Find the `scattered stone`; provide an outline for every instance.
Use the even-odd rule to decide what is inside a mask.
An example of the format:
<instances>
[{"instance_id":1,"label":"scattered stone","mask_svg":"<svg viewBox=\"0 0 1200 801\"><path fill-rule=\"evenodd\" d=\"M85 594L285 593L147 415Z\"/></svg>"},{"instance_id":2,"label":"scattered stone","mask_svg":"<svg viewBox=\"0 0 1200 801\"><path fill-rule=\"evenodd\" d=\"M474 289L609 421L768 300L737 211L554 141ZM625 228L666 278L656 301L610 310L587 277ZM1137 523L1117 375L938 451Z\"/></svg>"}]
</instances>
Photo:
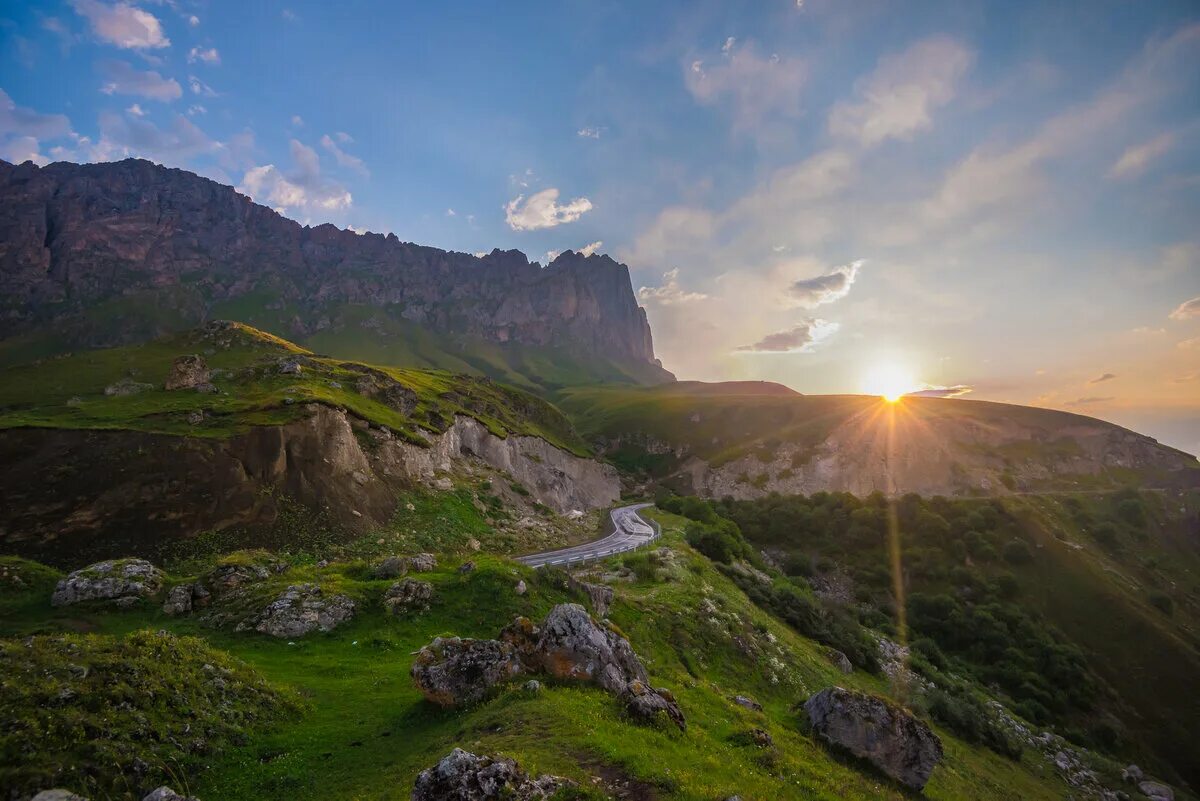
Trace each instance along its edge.
<instances>
[{"instance_id":1,"label":"scattered stone","mask_svg":"<svg viewBox=\"0 0 1200 801\"><path fill-rule=\"evenodd\" d=\"M252 627L259 632L282 638L291 638L303 636L315 630L326 632L351 619L355 612L355 602L346 595L335 595L325 598L320 588L312 583L288 586L255 620L240 624L237 628L241 630Z\"/></svg>"},{"instance_id":2,"label":"scattered stone","mask_svg":"<svg viewBox=\"0 0 1200 801\"><path fill-rule=\"evenodd\" d=\"M435 570L437 563L435 556L429 553L419 553L408 558L408 567L414 572L427 572Z\"/></svg>"},{"instance_id":3,"label":"scattered stone","mask_svg":"<svg viewBox=\"0 0 1200 801\"><path fill-rule=\"evenodd\" d=\"M527 585L523 579L519 580L514 590L517 595L522 596L527 592Z\"/></svg>"},{"instance_id":4,"label":"scattered stone","mask_svg":"<svg viewBox=\"0 0 1200 801\"><path fill-rule=\"evenodd\" d=\"M148 383L138 382L128 378L124 378L105 387L104 394L108 396L123 397L137 394L155 389L154 385Z\"/></svg>"},{"instance_id":5,"label":"scattered stone","mask_svg":"<svg viewBox=\"0 0 1200 801\"><path fill-rule=\"evenodd\" d=\"M444 707L457 707L473 704L483 700L494 686L518 675L523 670L515 649L510 643L493 640L483 640L439 637L419 651L411 669L411 674L418 689L432 702Z\"/></svg>"},{"instance_id":6,"label":"scattered stone","mask_svg":"<svg viewBox=\"0 0 1200 801\"><path fill-rule=\"evenodd\" d=\"M278 369L279 373L287 375L300 375L302 372L302 366L296 359L281 358Z\"/></svg>"},{"instance_id":7,"label":"scattered stone","mask_svg":"<svg viewBox=\"0 0 1200 801\"><path fill-rule=\"evenodd\" d=\"M748 733L750 741L759 748L769 748L774 747L774 743L773 738L769 732L761 728L753 728Z\"/></svg>"},{"instance_id":8,"label":"scattered stone","mask_svg":"<svg viewBox=\"0 0 1200 801\"><path fill-rule=\"evenodd\" d=\"M475 538L470 538L467 543L467 547L472 551L477 552L481 549L482 545L481 545L480 541Z\"/></svg>"},{"instance_id":9,"label":"scattered stone","mask_svg":"<svg viewBox=\"0 0 1200 801\"><path fill-rule=\"evenodd\" d=\"M392 556L384 559L374 567L371 574L374 579L392 579L397 578L405 574L408 568L408 560L402 557Z\"/></svg>"},{"instance_id":10,"label":"scattered stone","mask_svg":"<svg viewBox=\"0 0 1200 801\"><path fill-rule=\"evenodd\" d=\"M33 797L32 801L88 801L88 799L65 789L57 788L43 791Z\"/></svg>"},{"instance_id":11,"label":"scattered stone","mask_svg":"<svg viewBox=\"0 0 1200 801\"><path fill-rule=\"evenodd\" d=\"M1143 781L1138 784L1138 789L1145 795L1153 801L1174 801L1174 794L1172 788L1159 782L1149 781Z\"/></svg>"},{"instance_id":12,"label":"scattered stone","mask_svg":"<svg viewBox=\"0 0 1200 801\"><path fill-rule=\"evenodd\" d=\"M205 418L205 413L201 410L195 410L190 412L186 415L186 419L189 425L195 426L201 424Z\"/></svg>"},{"instance_id":13,"label":"scattered stone","mask_svg":"<svg viewBox=\"0 0 1200 801\"><path fill-rule=\"evenodd\" d=\"M427 611L434 592L433 585L428 582L411 579L406 579L392 585L385 593L383 600L383 606L393 615Z\"/></svg>"},{"instance_id":14,"label":"scattered stone","mask_svg":"<svg viewBox=\"0 0 1200 801\"><path fill-rule=\"evenodd\" d=\"M827 650L826 655L830 662L842 673L847 675L853 673L854 668L847 656L840 650L830 648Z\"/></svg>"},{"instance_id":15,"label":"scattered stone","mask_svg":"<svg viewBox=\"0 0 1200 801\"><path fill-rule=\"evenodd\" d=\"M1122 779L1127 782L1134 783L1142 781L1144 777L1144 774L1140 767L1135 764L1131 764L1122 770Z\"/></svg>"},{"instance_id":16,"label":"scattered stone","mask_svg":"<svg viewBox=\"0 0 1200 801\"><path fill-rule=\"evenodd\" d=\"M754 711L762 711L763 708L760 703L744 695L736 695L733 699L734 703L747 709Z\"/></svg>"},{"instance_id":17,"label":"scattered stone","mask_svg":"<svg viewBox=\"0 0 1200 801\"><path fill-rule=\"evenodd\" d=\"M528 692L535 693L541 692L542 688L542 683L535 679L531 679L523 685L524 690Z\"/></svg>"},{"instance_id":18,"label":"scattered stone","mask_svg":"<svg viewBox=\"0 0 1200 801\"><path fill-rule=\"evenodd\" d=\"M606 618L614 596L613 588L604 585L581 581L571 576L569 580L569 587L573 590L579 591L586 594L596 615L601 618Z\"/></svg>"},{"instance_id":19,"label":"scattered stone","mask_svg":"<svg viewBox=\"0 0 1200 801\"><path fill-rule=\"evenodd\" d=\"M924 787L943 754L940 739L921 721L908 712L880 698L838 687L831 687L820 691L808 699L804 706L815 731L825 740L871 762L884 773L911 788L919 790Z\"/></svg>"},{"instance_id":20,"label":"scattered stone","mask_svg":"<svg viewBox=\"0 0 1200 801\"><path fill-rule=\"evenodd\" d=\"M199 801L195 798L190 796L184 796L177 793L169 787L165 786L161 786L144 797L141 801Z\"/></svg>"},{"instance_id":21,"label":"scattered stone","mask_svg":"<svg viewBox=\"0 0 1200 801\"><path fill-rule=\"evenodd\" d=\"M443 477L435 479L432 483L433 487L438 490L447 492L453 490L454 488L453 482L449 478Z\"/></svg>"},{"instance_id":22,"label":"scattered stone","mask_svg":"<svg viewBox=\"0 0 1200 801\"><path fill-rule=\"evenodd\" d=\"M172 588L169 592L162 609L165 614L172 616L191 614L193 607L193 598L194 584L183 584Z\"/></svg>"},{"instance_id":23,"label":"scattered stone","mask_svg":"<svg viewBox=\"0 0 1200 801\"><path fill-rule=\"evenodd\" d=\"M329 563L328 559L320 559L316 564L317 569L322 569L328 567Z\"/></svg>"},{"instance_id":24,"label":"scattered stone","mask_svg":"<svg viewBox=\"0 0 1200 801\"><path fill-rule=\"evenodd\" d=\"M660 716L664 716L681 730L686 730L686 721L672 693L664 688L652 688L641 680L635 679L628 684L621 695L627 711L631 716L643 722L655 722Z\"/></svg>"},{"instance_id":25,"label":"scattered stone","mask_svg":"<svg viewBox=\"0 0 1200 801\"><path fill-rule=\"evenodd\" d=\"M421 772L417 777L411 796L411 801L535 801L548 799L560 790L573 785L569 780L547 774L532 779L520 769L516 762L510 759L479 756L456 748L434 767Z\"/></svg>"},{"instance_id":26,"label":"scattered stone","mask_svg":"<svg viewBox=\"0 0 1200 801\"><path fill-rule=\"evenodd\" d=\"M458 572L462 574L470 573L476 569L475 561L466 561L459 567Z\"/></svg>"},{"instance_id":27,"label":"scattered stone","mask_svg":"<svg viewBox=\"0 0 1200 801\"><path fill-rule=\"evenodd\" d=\"M91 600L111 600L118 601L126 598L135 603L137 599L154 595L161 591L165 575L145 559L123 559L100 562L73 572L58 582L51 600L53 606L63 606Z\"/></svg>"},{"instance_id":28,"label":"scattered stone","mask_svg":"<svg viewBox=\"0 0 1200 801\"><path fill-rule=\"evenodd\" d=\"M205 576L204 583L218 596L223 595L247 585L259 582L266 579L272 575L272 570L262 564L226 564L217 566ZM276 573L284 571L276 569Z\"/></svg>"},{"instance_id":29,"label":"scattered stone","mask_svg":"<svg viewBox=\"0 0 1200 801\"><path fill-rule=\"evenodd\" d=\"M172 391L187 389L197 389L204 385L211 386L210 380L211 375L203 358L198 355L193 354L176 357L172 365L171 370L164 385L164 389Z\"/></svg>"}]
</instances>

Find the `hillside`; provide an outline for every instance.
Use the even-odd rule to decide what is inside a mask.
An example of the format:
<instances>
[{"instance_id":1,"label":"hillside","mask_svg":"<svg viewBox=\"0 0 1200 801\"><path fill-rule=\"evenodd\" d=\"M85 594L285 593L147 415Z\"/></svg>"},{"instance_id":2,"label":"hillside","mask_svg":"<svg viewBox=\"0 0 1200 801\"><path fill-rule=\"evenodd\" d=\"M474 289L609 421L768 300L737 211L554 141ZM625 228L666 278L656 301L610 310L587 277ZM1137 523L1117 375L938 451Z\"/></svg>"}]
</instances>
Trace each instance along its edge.
<instances>
[{"instance_id":1,"label":"hillside","mask_svg":"<svg viewBox=\"0 0 1200 801\"><path fill-rule=\"evenodd\" d=\"M334 539L394 525L408 493L425 488L480 487L494 476L498 489L477 493L492 498L499 517L505 505L543 508L550 514L600 508L618 497L613 468L593 460L568 420L554 407L536 396L483 379L437 371L372 366L318 356L289 342L238 323L218 322L146 344L77 353L7 370L0 392L0 481L9 500L0 511L0 540L6 550L58 561L86 554L98 557L135 553L215 534L256 543L297 539L296 525ZM519 485L524 495L504 488Z\"/></svg>"},{"instance_id":2,"label":"hillside","mask_svg":"<svg viewBox=\"0 0 1200 801\"><path fill-rule=\"evenodd\" d=\"M627 268L606 257L565 252L544 268L515 250L475 256L400 242L394 235L358 234L329 225L304 227L226 187L185 171L132 159L102 164L0 165L0 364L13 364L67 351L144 341L220 318L237 319L332 355L386 364L444 369L500 378L514 384L544 388L599 381L649 383L672 379L654 358L650 327L633 293Z\"/></svg>"},{"instance_id":3,"label":"hillside","mask_svg":"<svg viewBox=\"0 0 1200 801\"><path fill-rule=\"evenodd\" d=\"M1111 488L1133 484L1152 486L1196 486L1200 481L1200 465L1195 458L1123 428L1088 417L1045 409L979 401L908 397L893 405L870 396L801 396L749 387L699 384L678 392L674 385L647 388L583 387L563 390L558 401L582 433L620 467L668 483L680 490L714 497L757 498L776 492L786 495L830 491L967 495Z\"/></svg>"}]
</instances>

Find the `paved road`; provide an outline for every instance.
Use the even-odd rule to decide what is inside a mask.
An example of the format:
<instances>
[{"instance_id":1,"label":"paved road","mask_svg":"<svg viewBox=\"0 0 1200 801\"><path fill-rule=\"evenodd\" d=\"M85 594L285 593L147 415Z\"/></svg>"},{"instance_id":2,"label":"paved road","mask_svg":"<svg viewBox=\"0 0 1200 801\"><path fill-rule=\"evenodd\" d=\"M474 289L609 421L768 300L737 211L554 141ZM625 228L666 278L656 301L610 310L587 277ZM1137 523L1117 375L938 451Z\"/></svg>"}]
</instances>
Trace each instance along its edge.
<instances>
[{"instance_id":1,"label":"paved road","mask_svg":"<svg viewBox=\"0 0 1200 801\"><path fill-rule=\"evenodd\" d=\"M565 565L598 559L613 554L632 550L653 540L658 536L657 530L639 515L637 511L654 505L648 502L613 509L610 514L614 528L613 533L599 540L567 548L520 557L518 561L533 567L540 567L544 565Z\"/></svg>"}]
</instances>

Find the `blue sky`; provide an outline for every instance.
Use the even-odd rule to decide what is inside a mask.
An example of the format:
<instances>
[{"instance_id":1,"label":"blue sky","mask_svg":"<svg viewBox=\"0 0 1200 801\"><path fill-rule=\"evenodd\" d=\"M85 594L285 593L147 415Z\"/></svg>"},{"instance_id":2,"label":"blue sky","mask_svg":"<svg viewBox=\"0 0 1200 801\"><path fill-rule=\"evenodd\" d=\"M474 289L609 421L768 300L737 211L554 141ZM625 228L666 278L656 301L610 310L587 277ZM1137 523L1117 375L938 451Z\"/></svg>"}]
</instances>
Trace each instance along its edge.
<instances>
[{"instance_id":1,"label":"blue sky","mask_svg":"<svg viewBox=\"0 0 1200 801\"><path fill-rule=\"evenodd\" d=\"M537 261L565 248L599 250L628 263L651 320L660 357L682 377L777 379L806 392L859 392L887 381L937 388L970 387L971 396L1080 411L1134 427L1193 452L1200 451L1200 189L1200 10L1194 2L896 2L829 0L686 3L244 3L78 1L14 4L0 13L0 157L92 161L138 155L219 179L305 223L329 222L466 252L518 247Z\"/></svg>"}]
</instances>

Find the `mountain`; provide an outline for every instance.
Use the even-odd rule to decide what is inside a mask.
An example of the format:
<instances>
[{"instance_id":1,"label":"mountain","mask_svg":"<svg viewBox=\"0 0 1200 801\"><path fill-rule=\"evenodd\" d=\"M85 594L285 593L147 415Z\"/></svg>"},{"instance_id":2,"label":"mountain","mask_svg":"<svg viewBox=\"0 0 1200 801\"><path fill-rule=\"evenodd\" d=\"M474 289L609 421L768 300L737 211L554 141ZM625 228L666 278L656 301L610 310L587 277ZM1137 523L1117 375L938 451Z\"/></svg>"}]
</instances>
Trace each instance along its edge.
<instances>
[{"instance_id":1,"label":"mountain","mask_svg":"<svg viewBox=\"0 0 1200 801\"><path fill-rule=\"evenodd\" d=\"M483 257L401 242L393 234L359 234L330 225L302 226L220 184L182 170L133 159L103 164L0 165L0 341L0 363L12 363L77 348L121 345L192 327L214 317L237 319L341 357L483 374L526 385L560 385L599 381L654 383L673 379L654 357L650 327L633 293L627 268L608 257L566 251L544 268L519 252L495 250Z\"/></svg>"},{"instance_id":2,"label":"mountain","mask_svg":"<svg viewBox=\"0 0 1200 801\"><path fill-rule=\"evenodd\" d=\"M786 495L830 491L963 495L1066 490L1096 490L1123 486L1200 487L1200 466L1195 457L1108 422L1065 412L991 402L908 397L893 405L873 396L805 396L764 391L744 383L658 387L581 387L564 390L558 402L580 431L619 466L665 482L679 490L717 498L755 499L774 493Z\"/></svg>"}]
</instances>

